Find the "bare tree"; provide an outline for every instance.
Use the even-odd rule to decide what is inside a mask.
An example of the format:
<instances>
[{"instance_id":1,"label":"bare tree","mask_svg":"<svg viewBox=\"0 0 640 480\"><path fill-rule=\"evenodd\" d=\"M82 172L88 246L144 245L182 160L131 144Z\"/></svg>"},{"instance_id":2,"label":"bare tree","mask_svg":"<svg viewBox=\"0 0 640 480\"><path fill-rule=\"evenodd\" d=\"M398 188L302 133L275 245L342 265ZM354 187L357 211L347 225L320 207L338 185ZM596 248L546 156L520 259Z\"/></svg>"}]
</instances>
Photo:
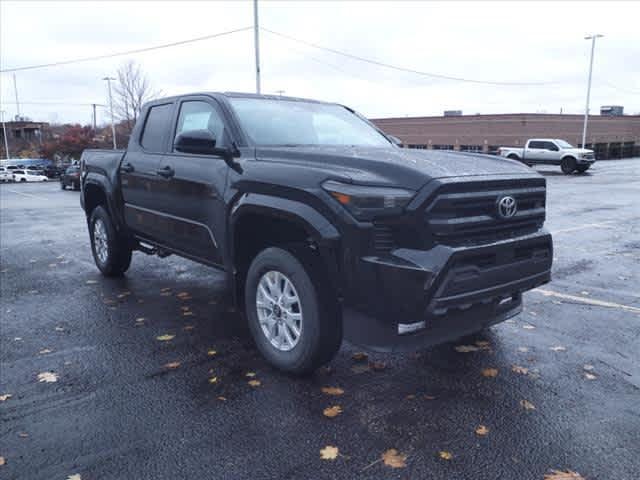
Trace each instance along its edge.
<instances>
[{"instance_id":1,"label":"bare tree","mask_svg":"<svg viewBox=\"0 0 640 480\"><path fill-rule=\"evenodd\" d=\"M135 61L128 61L119 68L117 73L118 77L114 89L114 104L115 112L119 119L123 122L130 132L140 114L143 104L150 100L159 96L160 92L153 91L146 75Z\"/></svg>"}]
</instances>

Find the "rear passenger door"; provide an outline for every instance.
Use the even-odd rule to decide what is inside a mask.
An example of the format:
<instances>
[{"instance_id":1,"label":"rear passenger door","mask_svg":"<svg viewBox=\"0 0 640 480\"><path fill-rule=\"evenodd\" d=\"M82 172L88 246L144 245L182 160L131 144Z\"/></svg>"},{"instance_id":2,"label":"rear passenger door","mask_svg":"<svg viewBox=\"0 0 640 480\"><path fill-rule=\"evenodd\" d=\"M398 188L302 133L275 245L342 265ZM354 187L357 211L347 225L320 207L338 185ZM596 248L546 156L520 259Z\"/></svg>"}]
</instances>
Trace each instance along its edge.
<instances>
[{"instance_id":1,"label":"rear passenger door","mask_svg":"<svg viewBox=\"0 0 640 480\"><path fill-rule=\"evenodd\" d=\"M169 247L187 256L212 265L222 265L221 249L225 238L225 209L223 199L229 166L221 156L192 154L176 151L173 145L178 134L193 130L209 130L215 137L217 146L229 146L231 140L223 112L216 100L207 96L191 96L182 98L177 106L177 111L173 125L167 154L161 160L160 170L170 172L159 187L159 194L156 201L166 228L166 237Z\"/></svg>"},{"instance_id":2,"label":"rear passenger door","mask_svg":"<svg viewBox=\"0 0 640 480\"><path fill-rule=\"evenodd\" d=\"M530 160L540 161L544 159L544 142L538 141L530 141L527 146L526 150L525 159Z\"/></svg>"},{"instance_id":3,"label":"rear passenger door","mask_svg":"<svg viewBox=\"0 0 640 480\"><path fill-rule=\"evenodd\" d=\"M124 205L124 215L127 226L143 239L158 240L162 239L164 234L162 226L159 220L160 216L157 207L157 196L159 192L159 187L164 184L163 178L158 175L159 166L167 147L168 134L174 107L173 103L154 104L146 111L143 125L141 129L136 128L132 134L133 139L130 143L120 167L120 175Z\"/></svg>"}]
</instances>

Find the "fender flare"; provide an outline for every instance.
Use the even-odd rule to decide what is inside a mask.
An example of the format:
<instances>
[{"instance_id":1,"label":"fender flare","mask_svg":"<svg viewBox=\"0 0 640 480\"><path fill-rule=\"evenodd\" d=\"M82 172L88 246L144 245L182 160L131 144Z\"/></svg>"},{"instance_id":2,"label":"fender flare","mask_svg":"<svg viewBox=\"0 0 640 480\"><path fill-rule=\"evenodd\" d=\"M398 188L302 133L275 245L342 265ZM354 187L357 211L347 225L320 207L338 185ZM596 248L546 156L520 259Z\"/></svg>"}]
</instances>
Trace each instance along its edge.
<instances>
[{"instance_id":1,"label":"fender flare","mask_svg":"<svg viewBox=\"0 0 640 480\"><path fill-rule=\"evenodd\" d=\"M121 210L116 207L114 196L114 190L110 182L102 175L92 172L88 172L81 183L81 195L80 197L82 209L86 211L85 189L89 186L95 187L101 190L104 194L106 199L108 211L112 218L116 228L118 231L122 231L125 225Z\"/></svg>"}]
</instances>

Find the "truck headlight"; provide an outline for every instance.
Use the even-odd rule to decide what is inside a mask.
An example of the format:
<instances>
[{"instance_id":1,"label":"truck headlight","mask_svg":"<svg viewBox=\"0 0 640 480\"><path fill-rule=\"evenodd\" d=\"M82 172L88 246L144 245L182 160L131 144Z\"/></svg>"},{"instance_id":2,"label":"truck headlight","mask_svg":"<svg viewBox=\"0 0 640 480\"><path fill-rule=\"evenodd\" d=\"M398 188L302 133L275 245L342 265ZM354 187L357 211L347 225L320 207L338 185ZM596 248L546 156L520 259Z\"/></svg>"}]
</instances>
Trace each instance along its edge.
<instances>
[{"instance_id":1,"label":"truck headlight","mask_svg":"<svg viewBox=\"0 0 640 480\"><path fill-rule=\"evenodd\" d=\"M330 180L323 183L322 186L327 192L350 212L353 216L359 220L370 220L376 217L396 215L402 212L404 208L415 195L414 191L400 188L390 187L383 187L359 185L354 185Z\"/></svg>"}]
</instances>

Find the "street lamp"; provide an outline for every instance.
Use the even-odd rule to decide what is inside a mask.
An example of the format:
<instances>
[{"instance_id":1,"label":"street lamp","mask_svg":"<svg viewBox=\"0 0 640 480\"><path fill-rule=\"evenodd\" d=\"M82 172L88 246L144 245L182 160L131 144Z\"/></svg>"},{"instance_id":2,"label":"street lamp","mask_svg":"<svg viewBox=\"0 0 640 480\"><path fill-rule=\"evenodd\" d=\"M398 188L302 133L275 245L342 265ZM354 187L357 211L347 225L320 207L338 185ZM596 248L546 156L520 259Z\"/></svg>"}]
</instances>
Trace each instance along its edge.
<instances>
[{"instance_id":1,"label":"street lamp","mask_svg":"<svg viewBox=\"0 0 640 480\"><path fill-rule=\"evenodd\" d=\"M107 81L110 107L111 122L113 142L113 149L115 150L117 149L116 142L116 134L114 117L113 104L111 85L111 80L117 80L113 77L108 76L103 78L103 80Z\"/></svg>"},{"instance_id":2,"label":"street lamp","mask_svg":"<svg viewBox=\"0 0 640 480\"><path fill-rule=\"evenodd\" d=\"M4 110L0 110L0 115L2 124L4 141L5 151L7 160L10 158L9 153L7 135L6 128L6 124L4 118L5 111Z\"/></svg>"},{"instance_id":3,"label":"street lamp","mask_svg":"<svg viewBox=\"0 0 640 480\"><path fill-rule=\"evenodd\" d=\"M590 98L590 93L592 76L593 62L595 46L596 39L604 36L601 34L591 34L593 35L584 36L585 40L591 40L591 51L589 68L588 83L587 90L585 111L584 118L582 140L582 148L585 148L586 142L587 125L588 121Z\"/></svg>"}]
</instances>

